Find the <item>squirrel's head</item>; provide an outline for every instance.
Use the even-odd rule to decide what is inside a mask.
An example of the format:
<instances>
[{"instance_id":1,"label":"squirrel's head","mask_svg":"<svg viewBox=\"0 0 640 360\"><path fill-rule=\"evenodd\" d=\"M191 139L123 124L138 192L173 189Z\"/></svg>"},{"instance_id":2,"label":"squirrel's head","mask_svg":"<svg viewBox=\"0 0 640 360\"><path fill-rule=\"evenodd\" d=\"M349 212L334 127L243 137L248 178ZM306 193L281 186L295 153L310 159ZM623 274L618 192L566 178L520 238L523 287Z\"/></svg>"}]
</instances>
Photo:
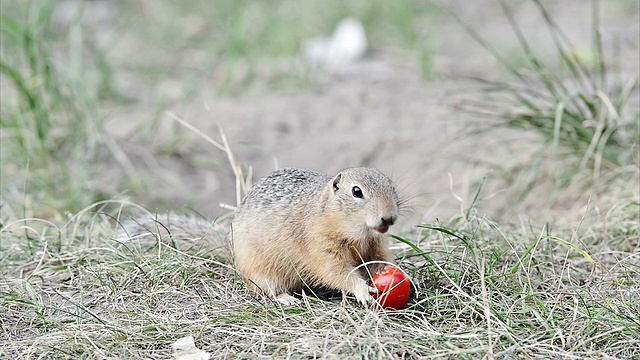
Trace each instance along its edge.
<instances>
[{"instance_id":1,"label":"squirrel's head","mask_svg":"<svg viewBox=\"0 0 640 360\"><path fill-rule=\"evenodd\" d=\"M394 224L398 217L399 209L399 198L393 183L389 177L376 169L362 167L345 169L333 177L331 181L332 193L327 206L334 212L338 212L346 225L342 231L348 232L355 238L364 238L377 234L383 234L387 232L390 226Z\"/></svg>"}]
</instances>

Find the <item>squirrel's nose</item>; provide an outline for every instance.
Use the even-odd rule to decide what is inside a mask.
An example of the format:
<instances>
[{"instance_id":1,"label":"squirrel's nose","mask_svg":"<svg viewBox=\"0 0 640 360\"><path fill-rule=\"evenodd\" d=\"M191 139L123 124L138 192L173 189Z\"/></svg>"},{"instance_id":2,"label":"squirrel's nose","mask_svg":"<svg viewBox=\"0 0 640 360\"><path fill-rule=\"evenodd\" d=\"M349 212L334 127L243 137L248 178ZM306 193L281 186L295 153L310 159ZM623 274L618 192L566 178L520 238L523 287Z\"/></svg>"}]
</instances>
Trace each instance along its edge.
<instances>
[{"instance_id":1,"label":"squirrel's nose","mask_svg":"<svg viewBox=\"0 0 640 360\"><path fill-rule=\"evenodd\" d=\"M383 217L381 218L382 224L382 226L390 226L394 224L396 219L396 217L394 216L391 216L387 217Z\"/></svg>"}]
</instances>

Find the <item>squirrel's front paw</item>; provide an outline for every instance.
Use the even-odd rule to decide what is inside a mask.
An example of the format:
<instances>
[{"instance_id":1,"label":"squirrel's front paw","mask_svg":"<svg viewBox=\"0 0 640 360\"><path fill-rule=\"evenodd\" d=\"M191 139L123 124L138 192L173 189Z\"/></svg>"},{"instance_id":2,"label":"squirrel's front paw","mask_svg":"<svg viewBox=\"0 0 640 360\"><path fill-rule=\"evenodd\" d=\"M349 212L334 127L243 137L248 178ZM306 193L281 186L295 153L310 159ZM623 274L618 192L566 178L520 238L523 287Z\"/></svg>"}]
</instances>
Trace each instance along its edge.
<instances>
[{"instance_id":1,"label":"squirrel's front paw","mask_svg":"<svg viewBox=\"0 0 640 360\"><path fill-rule=\"evenodd\" d=\"M370 288L366 282L366 281L362 280L362 282L359 282L352 291L353 294L358 302L363 305L367 306L374 301L374 300L370 293Z\"/></svg>"}]
</instances>

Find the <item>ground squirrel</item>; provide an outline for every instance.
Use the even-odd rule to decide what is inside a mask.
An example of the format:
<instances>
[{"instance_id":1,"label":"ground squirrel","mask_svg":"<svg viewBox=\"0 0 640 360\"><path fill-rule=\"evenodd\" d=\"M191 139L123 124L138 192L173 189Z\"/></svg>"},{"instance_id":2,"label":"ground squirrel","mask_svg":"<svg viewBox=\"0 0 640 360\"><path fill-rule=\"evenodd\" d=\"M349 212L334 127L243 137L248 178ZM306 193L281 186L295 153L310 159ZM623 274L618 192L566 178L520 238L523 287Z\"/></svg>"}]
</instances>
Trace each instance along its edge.
<instances>
[{"instance_id":1,"label":"ground squirrel","mask_svg":"<svg viewBox=\"0 0 640 360\"><path fill-rule=\"evenodd\" d=\"M252 290L264 292L286 304L296 301L291 294L307 287L324 286L353 294L359 302L366 304L372 300L368 283L369 275L381 268L380 264L364 264L376 261L390 262L394 258L388 247L386 233L398 218L400 201L393 183L390 178L374 168L359 167L345 169L332 177L318 172L293 168L278 170L257 182L246 197L233 218L225 243L232 243L232 253L223 252L221 257L227 261L233 259L241 276ZM160 227L150 222L159 220L138 221L127 229L128 236L140 235L152 229L163 229L175 236L203 238L218 231L203 221L180 217L170 219Z\"/></svg>"}]
</instances>

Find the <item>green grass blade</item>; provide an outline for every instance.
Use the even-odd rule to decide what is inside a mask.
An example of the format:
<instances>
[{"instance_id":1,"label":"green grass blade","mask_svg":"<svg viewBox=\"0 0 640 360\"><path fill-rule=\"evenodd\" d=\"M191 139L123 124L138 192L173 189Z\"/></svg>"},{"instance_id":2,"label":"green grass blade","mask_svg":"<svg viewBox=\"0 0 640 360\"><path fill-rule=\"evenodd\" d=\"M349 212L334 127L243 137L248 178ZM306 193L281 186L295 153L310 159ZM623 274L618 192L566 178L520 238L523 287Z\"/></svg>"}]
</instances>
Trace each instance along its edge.
<instances>
[{"instance_id":1,"label":"green grass blade","mask_svg":"<svg viewBox=\"0 0 640 360\"><path fill-rule=\"evenodd\" d=\"M425 260L431 264L433 264L433 260L425 251L421 249L412 242L402 237L397 235L391 234L391 238L395 239L407 245L413 250L417 253L415 254L422 256Z\"/></svg>"}]
</instances>

